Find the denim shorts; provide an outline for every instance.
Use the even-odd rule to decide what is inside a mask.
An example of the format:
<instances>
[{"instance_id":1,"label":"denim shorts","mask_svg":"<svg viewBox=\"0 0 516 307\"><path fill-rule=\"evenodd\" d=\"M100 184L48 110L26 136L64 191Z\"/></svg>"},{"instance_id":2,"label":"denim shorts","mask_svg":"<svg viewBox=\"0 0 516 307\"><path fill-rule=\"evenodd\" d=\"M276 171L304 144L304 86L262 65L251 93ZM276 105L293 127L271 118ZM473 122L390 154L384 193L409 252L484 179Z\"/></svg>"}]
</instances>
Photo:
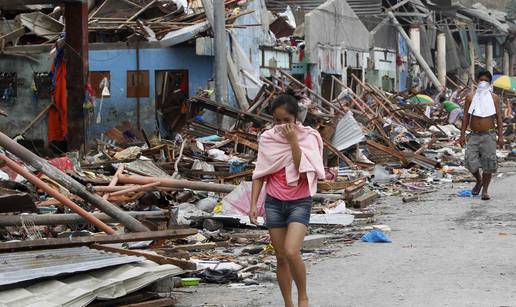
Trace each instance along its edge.
<instances>
[{"instance_id":1,"label":"denim shorts","mask_svg":"<svg viewBox=\"0 0 516 307\"><path fill-rule=\"evenodd\" d=\"M309 225L312 203L312 198L309 197L291 201L283 201L267 195L265 201L265 210L266 224L267 228L287 228L289 223L294 222L302 223L306 226Z\"/></svg>"}]
</instances>

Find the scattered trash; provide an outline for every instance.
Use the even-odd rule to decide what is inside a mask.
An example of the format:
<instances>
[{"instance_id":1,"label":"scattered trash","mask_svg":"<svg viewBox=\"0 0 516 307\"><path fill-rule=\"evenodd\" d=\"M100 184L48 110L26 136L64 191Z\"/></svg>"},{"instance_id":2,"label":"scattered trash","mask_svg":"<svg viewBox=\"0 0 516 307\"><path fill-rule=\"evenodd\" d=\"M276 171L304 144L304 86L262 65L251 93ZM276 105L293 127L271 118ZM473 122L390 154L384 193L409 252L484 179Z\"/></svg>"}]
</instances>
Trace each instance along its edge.
<instances>
[{"instance_id":1,"label":"scattered trash","mask_svg":"<svg viewBox=\"0 0 516 307\"><path fill-rule=\"evenodd\" d=\"M182 278L181 281L181 285L184 287L193 286L197 286L201 280L201 278Z\"/></svg>"}]
</instances>

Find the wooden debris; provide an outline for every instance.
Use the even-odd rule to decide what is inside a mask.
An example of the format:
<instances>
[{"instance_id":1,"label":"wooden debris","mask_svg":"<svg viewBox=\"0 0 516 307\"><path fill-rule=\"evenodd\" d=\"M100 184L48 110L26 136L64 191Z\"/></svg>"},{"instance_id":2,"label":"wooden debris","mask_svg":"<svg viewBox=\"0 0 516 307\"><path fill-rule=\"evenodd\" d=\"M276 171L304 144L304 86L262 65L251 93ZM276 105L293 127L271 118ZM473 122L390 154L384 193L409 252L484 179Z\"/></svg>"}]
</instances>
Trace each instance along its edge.
<instances>
[{"instance_id":1,"label":"wooden debris","mask_svg":"<svg viewBox=\"0 0 516 307\"><path fill-rule=\"evenodd\" d=\"M185 260L168 257L163 256L149 253L144 251L136 250L130 250L108 246L98 244L94 244L90 247L97 249L104 250L110 252L118 253L126 255L136 256L140 256L144 257L149 260L153 261L160 264L172 264L177 266L183 269L190 270L196 270L196 264Z\"/></svg>"},{"instance_id":2,"label":"wooden debris","mask_svg":"<svg viewBox=\"0 0 516 307\"><path fill-rule=\"evenodd\" d=\"M163 239L175 239L189 236L197 233L197 229L171 229L173 230L141 232L121 234L84 237L64 238L59 238L40 240L13 242L8 242L0 243L0 252L6 252L26 250L56 248L78 246L97 244L107 244L129 242L143 241Z\"/></svg>"}]
</instances>

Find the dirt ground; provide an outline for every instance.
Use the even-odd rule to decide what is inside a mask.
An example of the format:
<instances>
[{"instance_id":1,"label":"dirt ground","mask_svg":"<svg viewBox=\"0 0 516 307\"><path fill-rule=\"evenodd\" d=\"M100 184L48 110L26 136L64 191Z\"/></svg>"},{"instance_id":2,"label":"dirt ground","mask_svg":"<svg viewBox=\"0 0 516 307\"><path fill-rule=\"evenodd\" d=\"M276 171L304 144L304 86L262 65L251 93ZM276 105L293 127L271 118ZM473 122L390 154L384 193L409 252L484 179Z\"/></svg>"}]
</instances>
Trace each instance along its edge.
<instances>
[{"instance_id":1,"label":"dirt ground","mask_svg":"<svg viewBox=\"0 0 516 307\"><path fill-rule=\"evenodd\" d=\"M454 184L442 185L439 191L425 196L420 202L403 203L399 197L383 197L376 203L378 223L389 225L393 230L388 234L394 243L376 244L357 242L348 246L342 246L335 257L325 258L307 265L311 306L516 306L516 174L516 166L504 167L493 183L491 191L492 200L487 202L477 199L456 197L457 191L472 184ZM240 287L204 285L197 288L180 288L193 293L178 293L178 306L283 306L278 286L272 282L256 286Z\"/></svg>"}]
</instances>

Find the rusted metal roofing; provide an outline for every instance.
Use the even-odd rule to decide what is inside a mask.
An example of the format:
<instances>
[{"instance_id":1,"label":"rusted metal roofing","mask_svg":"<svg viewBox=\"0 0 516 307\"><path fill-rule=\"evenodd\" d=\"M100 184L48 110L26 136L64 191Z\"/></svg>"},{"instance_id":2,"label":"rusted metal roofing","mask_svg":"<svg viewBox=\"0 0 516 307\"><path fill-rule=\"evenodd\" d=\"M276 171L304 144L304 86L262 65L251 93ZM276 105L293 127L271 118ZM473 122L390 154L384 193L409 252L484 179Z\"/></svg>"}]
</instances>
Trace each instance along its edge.
<instances>
[{"instance_id":1,"label":"rusted metal roofing","mask_svg":"<svg viewBox=\"0 0 516 307\"><path fill-rule=\"evenodd\" d=\"M110 253L83 246L79 247L55 249L8 253L0 254L0 286L46 277L51 277L69 273L81 272L118 265L136 262L143 261L144 257L130 256L114 253Z\"/></svg>"}]
</instances>

